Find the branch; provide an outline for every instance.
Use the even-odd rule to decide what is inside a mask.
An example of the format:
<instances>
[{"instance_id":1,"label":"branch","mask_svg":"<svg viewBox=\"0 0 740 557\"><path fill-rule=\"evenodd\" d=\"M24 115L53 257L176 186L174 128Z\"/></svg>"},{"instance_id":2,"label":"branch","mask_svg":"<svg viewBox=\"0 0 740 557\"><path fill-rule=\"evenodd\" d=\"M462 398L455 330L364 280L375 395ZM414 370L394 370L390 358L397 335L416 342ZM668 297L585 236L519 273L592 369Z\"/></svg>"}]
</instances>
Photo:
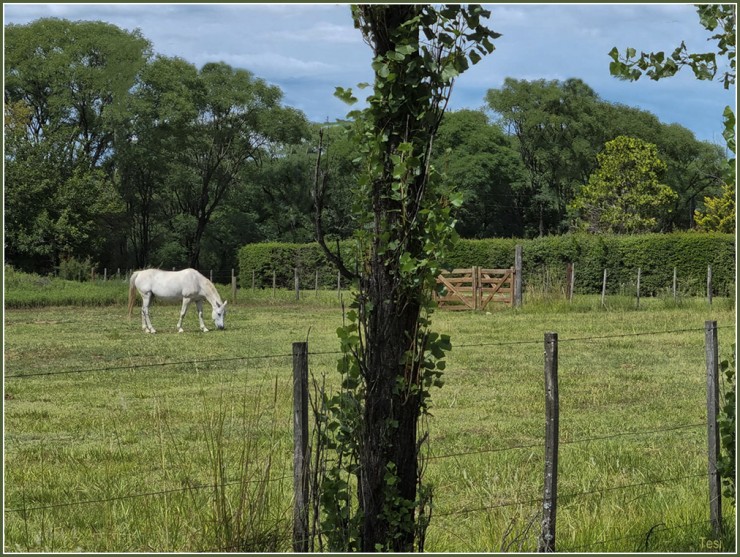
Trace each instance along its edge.
<instances>
[{"instance_id":1,"label":"branch","mask_svg":"<svg viewBox=\"0 0 740 557\"><path fill-rule=\"evenodd\" d=\"M337 254L333 253L326 244L323 223L323 213L324 197L326 190L328 175L322 172L320 168L322 151L323 151L323 128L319 132L319 146L317 159L315 168L313 194L315 213L316 238L319 245L328 259L336 266L343 277L348 280L354 280L359 277L346 268L339 251L339 244L337 241Z\"/></svg>"}]
</instances>

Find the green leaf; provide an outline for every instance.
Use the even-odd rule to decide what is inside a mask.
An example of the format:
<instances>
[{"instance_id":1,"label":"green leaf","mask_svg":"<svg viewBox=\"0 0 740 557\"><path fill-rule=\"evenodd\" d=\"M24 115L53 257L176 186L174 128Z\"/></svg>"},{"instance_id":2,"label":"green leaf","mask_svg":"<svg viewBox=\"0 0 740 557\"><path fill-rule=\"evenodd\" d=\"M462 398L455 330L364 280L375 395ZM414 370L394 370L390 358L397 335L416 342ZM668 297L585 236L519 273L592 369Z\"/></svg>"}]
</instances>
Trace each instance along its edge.
<instances>
[{"instance_id":1,"label":"green leaf","mask_svg":"<svg viewBox=\"0 0 740 557\"><path fill-rule=\"evenodd\" d=\"M344 102L350 105L356 103L358 99L354 96L351 89L347 89L340 87L335 87L334 96L338 98Z\"/></svg>"}]
</instances>

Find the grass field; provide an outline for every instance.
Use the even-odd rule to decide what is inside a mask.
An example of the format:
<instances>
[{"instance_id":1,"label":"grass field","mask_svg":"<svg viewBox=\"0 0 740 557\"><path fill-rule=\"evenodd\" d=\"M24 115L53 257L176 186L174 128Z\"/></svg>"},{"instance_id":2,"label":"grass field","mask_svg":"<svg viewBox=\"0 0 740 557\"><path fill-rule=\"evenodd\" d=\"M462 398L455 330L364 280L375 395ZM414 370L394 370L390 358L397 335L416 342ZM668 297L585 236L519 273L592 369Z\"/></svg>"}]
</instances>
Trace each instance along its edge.
<instances>
[{"instance_id":1,"label":"grass field","mask_svg":"<svg viewBox=\"0 0 740 557\"><path fill-rule=\"evenodd\" d=\"M293 293L243 292L227 316L225 332L199 333L195 314L187 315L184 334L175 334L178 306L155 305L151 315L158 335L142 334L138 315L129 321L119 298L99 307L29 307L5 311L5 551L289 551L292 485L291 342L309 340L311 373L334 382L338 343L335 332L342 319L336 293L306 293L300 303L291 302ZM735 337L734 301L716 299L711 310L704 301L643 299L637 311L632 300L612 299L605 310L594 296L570 304L544 300L518 311L435 313L436 329L453 335L444 387L433 394L427 479L435 485L434 512L425 549L442 552L525 551L535 549L542 492L544 415L543 332L559 333L561 436L557 545L559 551L705 551L709 542L705 407L704 320L718 320L721 359L729 356ZM729 530L718 543L725 552L734 550L735 509L724 504Z\"/></svg>"}]
</instances>

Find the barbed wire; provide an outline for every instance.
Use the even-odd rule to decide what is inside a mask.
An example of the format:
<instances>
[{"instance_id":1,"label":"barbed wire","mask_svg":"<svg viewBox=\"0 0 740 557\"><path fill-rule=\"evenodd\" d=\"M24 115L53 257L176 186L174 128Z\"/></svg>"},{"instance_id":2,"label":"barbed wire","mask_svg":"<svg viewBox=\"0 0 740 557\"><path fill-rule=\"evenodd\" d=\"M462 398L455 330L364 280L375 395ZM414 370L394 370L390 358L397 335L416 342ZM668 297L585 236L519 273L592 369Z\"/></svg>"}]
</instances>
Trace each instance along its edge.
<instances>
[{"instance_id":1,"label":"barbed wire","mask_svg":"<svg viewBox=\"0 0 740 557\"><path fill-rule=\"evenodd\" d=\"M5 375L5 379L16 379L30 377L46 376L95 372L104 372L125 369L129 370L160 367L174 365L206 365L215 363L252 360L278 358L291 358L292 354L284 353L282 354L273 354L242 356L201 360L196 359L153 363L148 364L122 365L93 368L83 368L68 370L61 370L33 373L14 373ZM704 328L684 328L659 331L650 331L642 332L567 338L559 338L557 342L576 342L640 336L647 336L686 332L703 332ZM542 345L543 340L522 340L520 341L488 342L453 345L453 348L465 348L495 346L528 345ZM343 352L336 350L309 352L308 355L342 355ZM734 325L720 326L716 329L734 328Z\"/></svg>"},{"instance_id":2,"label":"barbed wire","mask_svg":"<svg viewBox=\"0 0 740 557\"><path fill-rule=\"evenodd\" d=\"M254 360L278 358L291 358L293 354L271 354L267 355L257 355L210 359L197 359L173 361L159 362L147 364L125 365L121 365L93 368L86 368L66 370L61 370L33 373L13 374L5 375L5 379L17 379L31 377L57 375L96 372L103 372L119 370L130 370L160 367L175 365L207 365L215 363Z\"/></svg>"},{"instance_id":3,"label":"barbed wire","mask_svg":"<svg viewBox=\"0 0 740 557\"><path fill-rule=\"evenodd\" d=\"M654 480L616 486L605 487L582 491L557 495L557 501L559 502L564 499L571 499L599 493L603 493L625 489L670 483L692 478L707 477L709 473L702 473ZM529 499L519 500L511 500L491 505L487 505L479 507L455 510L444 513L437 513L436 516L451 516L455 515L489 511L494 509L513 506L527 505L537 503L542 503L544 497L540 494Z\"/></svg>"},{"instance_id":4,"label":"barbed wire","mask_svg":"<svg viewBox=\"0 0 740 557\"><path fill-rule=\"evenodd\" d=\"M648 435L679 430L688 429L696 427L706 427L706 423L693 423L645 431L627 432L620 432L607 435L564 441L560 441L559 445L567 445L593 442L596 441L607 440L620 437ZM518 445L507 447L503 447L464 452L460 452L441 455L431 455L427 458L434 460L464 456L501 452L534 448L544 448L544 441L534 444Z\"/></svg>"},{"instance_id":5,"label":"barbed wire","mask_svg":"<svg viewBox=\"0 0 740 557\"><path fill-rule=\"evenodd\" d=\"M282 481L292 479L292 474L285 474L275 478L251 480L244 481L240 479L236 480L229 480L225 482L216 484L201 484L189 485L184 487L167 489L158 491L129 494L120 496L86 500L70 501L42 506L28 507L20 507L4 509L4 513L16 512L20 513L43 510L49 510L64 507L104 503L148 497L206 489L216 489L220 487L231 486L235 485Z\"/></svg>"}]
</instances>

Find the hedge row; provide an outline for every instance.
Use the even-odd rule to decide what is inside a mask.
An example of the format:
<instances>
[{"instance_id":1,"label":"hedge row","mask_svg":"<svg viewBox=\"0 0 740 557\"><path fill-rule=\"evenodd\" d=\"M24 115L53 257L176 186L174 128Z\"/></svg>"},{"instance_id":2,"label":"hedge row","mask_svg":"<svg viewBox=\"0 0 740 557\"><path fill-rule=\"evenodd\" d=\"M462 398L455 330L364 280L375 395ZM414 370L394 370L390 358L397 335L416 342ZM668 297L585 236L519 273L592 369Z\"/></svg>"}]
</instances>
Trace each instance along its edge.
<instances>
[{"instance_id":1,"label":"hedge row","mask_svg":"<svg viewBox=\"0 0 740 557\"><path fill-rule=\"evenodd\" d=\"M447 268L462 268L475 266L506 268L514 265L515 246L521 243L523 252L523 282L526 287L543 281L545 274L549 283L564 282L566 262L574 262L576 278L576 291L580 293L600 293L604 268L607 272L609 293L613 293L635 282L637 269L641 267L641 292L645 295L653 295L671 288L675 267L681 292L688 295L705 295L707 266L712 265L714 295L729 295L735 291L735 236L728 234L703 234L687 232L671 234L652 234L628 236L572 234L527 240L511 239L459 240L446 263ZM316 244L297 244L265 243L245 245L239 252L240 282L242 287L251 286L253 270L257 287L271 287L274 270L278 287L293 287L294 268L298 268L302 288L313 288L317 269L322 289L336 287L337 272ZM351 242L341 242L340 250L349 267L353 268L354 254Z\"/></svg>"}]
</instances>

